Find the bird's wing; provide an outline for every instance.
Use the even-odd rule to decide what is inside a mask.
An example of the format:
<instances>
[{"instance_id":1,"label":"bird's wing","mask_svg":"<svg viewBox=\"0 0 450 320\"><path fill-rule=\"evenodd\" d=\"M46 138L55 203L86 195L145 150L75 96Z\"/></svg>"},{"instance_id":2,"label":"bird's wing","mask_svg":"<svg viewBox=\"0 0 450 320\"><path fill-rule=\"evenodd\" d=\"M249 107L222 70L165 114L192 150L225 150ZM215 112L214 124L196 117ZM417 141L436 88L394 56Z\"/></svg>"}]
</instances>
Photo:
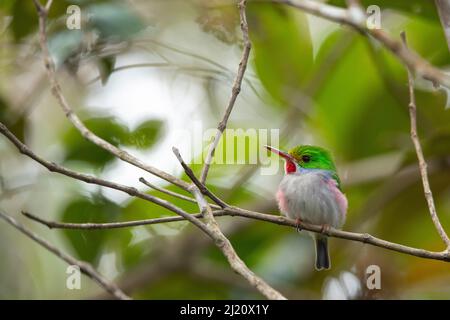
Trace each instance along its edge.
<instances>
[{"instance_id":1,"label":"bird's wing","mask_svg":"<svg viewBox=\"0 0 450 320\"><path fill-rule=\"evenodd\" d=\"M337 188L342 192L341 186L341 182L339 177L337 173L334 171L324 170L322 171L325 179L326 180L330 179L334 180L335 183Z\"/></svg>"},{"instance_id":2,"label":"bird's wing","mask_svg":"<svg viewBox=\"0 0 450 320\"><path fill-rule=\"evenodd\" d=\"M333 172L331 176L331 178L335 180L336 181L336 185L339 190L342 191L341 186L341 182L339 177L337 173L335 172Z\"/></svg>"}]
</instances>

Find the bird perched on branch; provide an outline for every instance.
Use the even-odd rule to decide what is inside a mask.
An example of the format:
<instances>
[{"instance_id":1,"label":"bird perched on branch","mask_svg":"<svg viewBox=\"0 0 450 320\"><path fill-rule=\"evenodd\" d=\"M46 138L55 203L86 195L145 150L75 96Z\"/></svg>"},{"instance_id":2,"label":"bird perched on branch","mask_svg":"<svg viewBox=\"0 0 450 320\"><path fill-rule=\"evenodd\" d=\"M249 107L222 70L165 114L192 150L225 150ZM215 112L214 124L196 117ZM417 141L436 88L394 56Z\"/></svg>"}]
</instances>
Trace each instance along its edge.
<instances>
[{"instance_id":1,"label":"bird perched on branch","mask_svg":"<svg viewBox=\"0 0 450 320\"><path fill-rule=\"evenodd\" d=\"M269 146L265 147L270 151L280 156L285 162L285 174L278 188L277 199L281 213L289 218L294 219L299 223L304 222L317 225L321 225L325 228L333 227L339 229L344 225L347 209L347 198L342 192L338 175L330 152L320 147L307 145L301 145L293 148L288 152L284 152ZM321 234L311 233L315 241L316 255L315 266L317 270L330 269L330 260L328 250L328 237Z\"/></svg>"}]
</instances>

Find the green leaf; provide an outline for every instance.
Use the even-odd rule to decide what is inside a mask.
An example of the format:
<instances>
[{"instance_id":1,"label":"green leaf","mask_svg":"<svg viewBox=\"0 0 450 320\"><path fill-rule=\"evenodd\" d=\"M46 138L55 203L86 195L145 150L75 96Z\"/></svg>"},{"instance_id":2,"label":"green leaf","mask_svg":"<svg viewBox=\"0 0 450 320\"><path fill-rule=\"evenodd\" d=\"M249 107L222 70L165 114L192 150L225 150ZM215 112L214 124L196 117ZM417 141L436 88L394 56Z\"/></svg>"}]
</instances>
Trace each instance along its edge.
<instances>
[{"instance_id":1,"label":"green leaf","mask_svg":"<svg viewBox=\"0 0 450 320\"><path fill-rule=\"evenodd\" d=\"M248 16L250 35L253 46L254 61L257 73L266 90L269 92L274 99L283 105L291 105L297 91L303 87L310 74L310 72L313 62L313 52L307 19L305 15L299 11L289 10L285 7L277 5L260 3L256 4L250 3L248 7Z\"/></svg>"},{"instance_id":2,"label":"green leaf","mask_svg":"<svg viewBox=\"0 0 450 320\"><path fill-rule=\"evenodd\" d=\"M8 128L19 140L24 141L26 126L26 116L23 114L18 114L9 108L7 101L0 96L0 121L8 127Z\"/></svg>"},{"instance_id":3,"label":"green leaf","mask_svg":"<svg viewBox=\"0 0 450 320\"><path fill-rule=\"evenodd\" d=\"M8 12L14 3L14 0L2 0L2 2L0 2L0 9L5 12Z\"/></svg>"},{"instance_id":4,"label":"green leaf","mask_svg":"<svg viewBox=\"0 0 450 320\"><path fill-rule=\"evenodd\" d=\"M16 42L20 40L32 32L37 29L38 21L37 13L34 5L32 1L22 1L16 0L13 4L11 11L13 18L11 24L11 28L14 39Z\"/></svg>"},{"instance_id":5,"label":"green leaf","mask_svg":"<svg viewBox=\"0 0 450 320\"><path fill-rule=\"evenodd\" d=\"M123 212L123 216L127 219L145 219L162 217L167 216L173 216L177 214L156 204L140 199L133 199L124 207ZM157 196L162 199L168 200L173 204L179 207L188 212L198 212L198 206L194 203L189 202L181 199L176 198L151 189L147 193L151 195ZM163 187L169 190L178 192L183 194L189 196L189 194L179 190L180 189L172 185ZM175 223L171 223L166 225L169 227L178 228L179 224Z\"/></svg>"},{"instance_id":6,"label":"green leaf","mask_svg":"<svg viewBox=\"0 0 450 320\"><path fill-rule=\"evenodd\" d=\"M449 50L447 46L446 39L442 26L439 20L434 21L421 19L410 19L404 29L408 37L408 45L415 51L432 64L438 66L447 66L450 62Z\"/></svg>"},{"instance_id":7,"label":"green leaf","mask_svg":"<svg viewBox=\"0 0 450 320\"><path fill-rule=\"evenodd\" d=\"M142 123L133 131L129 135L126 141L124 141L124 144L134 146L134 147L144 149L149 148L155 143L157 139L161 134L162 122L158 120L149 120Z\"/></svg>"},{"instance_id":8,"label":"green leaf","mask_svg":"<svg viewBox=\"0 0 450 320\"><path fill-rule=\"evenodd\" d=\"M90 25L99 32L102 38L107 38L111 37L121 39L126 39L142 30L145 26L138 16L130 10L130 8L119 2L111 2L107 3L103 3L90 5L86 7L90 15Z\"/></svg>"},{"instance_id":9,"label":"green leaf","mask_svg":"<svg viewBox=\"0 0 450 320\"><path fill-rule=\"evenodd\" d=\"M121 207L109 201L100 195L94 195L92 199L83 198L74 200L67 205L62 214L61 220L67 222L81 223L94 222L109 222L114 221L121 212ZM90 263L96 264L101 255L109 230L94 230L96 231L71 230L65 229L63 233L79 258Z\"/></svg>"},{"instance_id":10,"label":"green leaf","mask_svg":"<svg viewBox=\"0 0 450 320\"><path fill-rule=\"evenodd\" d=\"M57 33L50 37L49 42L49 50L55 62L55 66L61 66L66 60L68 58L75 53L78 52L82 44L83 35L80 30L64 30Z\"/></svg>"},{"instance_id":11,"label":"green leaf","mask_svg":"<svg viewBox=\"0 0 450 320\"><path fill-rule=\"evenodd\" d=\"M161 130L162 122L158 120L148 120L139 125L134 131L130 132L127 127L112 117L101 117L97 118L92 118L84 121L86 127L100 137L106 140L114 146L122 145L139 148L149 148L156 142ZM106 151L82 137L78 130L72 127L63 135L63 141L66 148L66 152L65 161L80 161L85 162L96 167L101 168L115 158L112 154Z\"/></svg>"},{"instance_id":12,"label":"green leaf","mask_svg":"<svg viewBox=\"0 0 450 320\"><path fill-rule=\"evenodd\" d=\"M13 19L11 23L11 28L14 40L17 42L34 32L38 30L38 14L34 5L32 1L14 0L10 9ZM50 20L61 16L66 14L66 10L69 5L72 4L71 1L60 0L54 1L49 14L49 18ZM10 0L4 6L11 6Z\"/></svg>"},{"instance_id":13,"label":"green leaf","mask_svg":"<svg viewBox=\"0 0 450 320\"><path fill-rule=\"evenodd\" d=\"M361 3L366 8L371 5L376 5L380 7L380 9L394 9L400 11L404 13L412 14L419 18L423 18L432 19L436 20L438 18L435 6L434 1L422 0L410 0L406 1L402 0L362 0ZM342 7L346 7L346 0L331 0L327 2L332 5L336 5Z\"/></svg>"},{"instance_id":14,"label":"green leaf","mask_svg":"<svg viewBox=\"0 0 450 320\"><path fill-rule=\"evenodd\" d=\"M102 85L106 84L111 74L114 69L116 58L115 56L107 56L109 57L104 57L99 59L98 62L98 66L101 78Z\"/></svg>"},{"instance_id":15,"label":"green leaf","mask_svg":"<svg viewBox=\"0 0 450 320\"><path fill-rule=\"evenodd\" d=\"M203 31L208 33L227 44L231 44L236 42L238 38L238 34L236 26L239 22L239 14L234 6L229 6L217 7L211 6L206 2L198 2L199 12L196 22L199 24Z\"/></svg>"},{"instance_id":16,"label":"green leaf","mask_svg":"<svg viewBox=\"0 0 450 320\"><path fill-rule=\"evenodd\" d=\"M97 167L103 167L105 164L114 159L113 155L87 140L82 137L78 130L72 127L63 135L63 141L66 147L66 155L65 160L83 161ZM106 117L102 118L92 118L84 121L85 125L92 131L115 146L118 146L121 141L126 141L128 138L128 131L126 127L118 122L113 117Z\"/></svg>"},{"instance_id":17,"label":"green leaf","mask_svg":"<svg viewBox=\"0 0 450 320\"><path fill-rule=\"evenodd\" d=\"M408 130L407 108L387 89L387 85L368 50L368 45L363 38L355 38L344 55L340 57L333 69L327 76L327 81L318 93L316 98L317 104L316 108L317 114L314 118L311 125L319 132L332 149L337 151L340 156L348 160L366 157L398 148L394 143L396 135L401 135ZM354 70L364 70L356 75ZM407 92L401 91L400 96ZM329 36L336 39L334 34Z\"/></svg>"}]
</instances>

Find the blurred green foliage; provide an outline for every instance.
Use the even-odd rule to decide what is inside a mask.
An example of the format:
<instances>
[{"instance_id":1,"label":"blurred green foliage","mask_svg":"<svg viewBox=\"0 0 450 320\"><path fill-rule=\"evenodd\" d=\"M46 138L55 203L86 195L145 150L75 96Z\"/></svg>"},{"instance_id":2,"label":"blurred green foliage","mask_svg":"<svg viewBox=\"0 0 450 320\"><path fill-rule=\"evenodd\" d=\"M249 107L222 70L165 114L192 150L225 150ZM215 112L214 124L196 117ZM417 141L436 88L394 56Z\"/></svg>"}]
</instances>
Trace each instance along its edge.
<instances>
[{"instance_id":1,"label":"blurred green foliage","mask_svg":"<svg viewBox=\"0 0 450 320\"><path fill-rule=\"evenodd\" d=\"M149 149L155 143L160 133L162 123L157 120L149 120L140 124L135 130L131 131L117 120L111 117L105 117L103 118L92 118L84 121L85 125L93 132L97 135L104 138L109 142L115 146L126 146ZM70 127L63 137L63 143L67 146L66 153L66 160L75 160L85 162L97 167L102 167L115 158L111 153L102 149L82 137L77 129Z\"/></svg>"},{"instance_id":2,"label":"blurred green foliage","mask_svg":"<svg viewBox=\"0 0 450 320\"><path fill-rule=\"evenodd\" d=\"M296 91L300 90L304 87L305 81L308 77L313 63L313 52L306 15L302 14L298 14L294 15L292 11L280 6L274 6L270 4L260 4L252 3L249 7L248 12L249 26L251 41L253 45L254 62L255 68L261 81L266 89L279 104L281 106L290 106L290 98Z\"/></svg>"},{"instance_id":3,"label":"blurred green foliage","mask_svg":"<svg viewBox=\"0 0 450 320\"><path fill-rule=\"evenodd\" d=\"M391 53L367 38L345 27L335 25L320 31L315 29L321 22L287 6L249 1L247 13L253 47L246 79L258 89L258 97L254 97L245 82L229 124L229 128L263 128L284 127L286 118L294 128L282 147L303 143L308 139L331 149L336 158L350 206L346 228L359 232L369 232L384 239L431 250L442 250L442 244L430 220L417 168L416 156L409 137L408 92L405 67ZM81 30L66 30L64 23L68 1L55 1L50 13L49 44L52 57L56 59L64 92L70 92L71 85L85 86L80 66L99 72L99 79L106 88L118 60L130 53L137 53L178 65L187 64L191 69L211 67L205 59L197 66L191 53L174 56L157 51L151 44L153 40L170 43L182 53L186 48L224 66L220 71L226 73L230 64L220 60L228 47L239 53L240 39L237 10L234 5L213 6L207 1L97 1L70 1L81 6L82 12L92 15ZM350 272L364 284L365 268L371 264L379 264L383 271L383 290L376 293L361 288L357 298L448 298L450 273L447 264L403 255L361 244L332 239L331 243L333 267L332 271L317 273L312 268L312 244L309 238L290 229L262 222L233 218L219 218L226 234L246 264L287 295L296 298L322 298L330 278L339 280L343 272ZM262 298L258 294L242 285L243 280L233 274L222 255L206 237L185 222L134 228L91 231L69 230L55 231L75 256L99 266L104 253L114 253L116 273L124 279L138 279L134 294L135 298L218 298ZM0 2L0 17L13 16L12 23L5 33L0 35L0 62L0 120L22 141L40 146L42 153L53 150L49 142L48 151L35 138L41 134L31 102L21 105L14 88L39 71L30 61L38 60L36 37L37 19L32 1L4 0ZM446 109L447 97L445 90L435 90L424 79L418 79L416 87L419 133L430 170L430 179L440 218L445 228L450 231L450 111ZM433 2L425 0L401 1L362 1L363 5L378 5L382 10L382 26L396 39L401 31L405 29L410 47L439 68L450 65L448 48ZM110 222L173 216L172 212L140 199L117 200L113 197L76 184L76 192L69 188L60 208L53 209L57 220L72 222ZM232 205L278 214L272 193L281 177L260 177L255 165L222 165L212 165L208 180L210 189ZM164 121L144 117L131 129L119 117L99 114L85 107L82 120L90 130L115 146L155 154L156 146L170 134ZM80 162L84 170L107 175L115 157L86 140L72 126L53 127L52 117L45 126L63 147L62 159L68 167ZM38 208L46 207L48 193L17 200L11 206L18 211L28 205ZM219 108L198 111L204 122L216 126L227 100L219 99ZM148 194L160 197L191 213L199 212L196 205L149 189ZM211 94L227 96L232 87L227 78ZM47 192L50 177L37 177L35 183L40 192ZM235 160L249 159L250 144L260 142L251 138L245 146L245 154L236 154ZM5 272L0 278L0 297L9 297L1 289L12 273ZM227 138L219 145L216 156L221 156L227 151ZM0 162L15 154L2 146ZM30 270L41 259L31 254L27 260ZM400 157L399 165L382 157L393 153ZM184 114L181 106L179 111L187 129L191 119ZM26 291L22 296L45 298L38 293ZM22 163L17 160L11 173L22 170ZM189 195L173 185L165 185L167 189ZM199 175L202 164L194 163L191 168ZM344 0L331 0L330 4L345 6ZM229 78L233 77L236 68L233 62ZM144 38L149 36L148 47L142 46ZM201 32L201 42L191 35ZM6 257L0 267L8 270ZM150 25L156 34L145 33ZM69 98L79 105L78 96ZM357 179L354 169L361 166ZM2 176L9 169L1 166ZM47 294L53 297L58 288ZM45 85L40 91L47 92Z\"/></svg>"},{"instance_id":4,"label":"blurred green foliage","mask_svg":"<svg viewBox=\"0 0 450 320\"><path fill-rule=\"evenodd\" d=\"M113 221L117 219L121 211L121 207L106 199L99 194L94 194L90 199L85 197L72 200L62 212L61 219L64 221L81 222L96 222ZM96 264L105 249L104 242L107 238L110 231L99 230L91 231L70 230L66 229L63 233L80 259Z\"/></svg>"}]
</instances>

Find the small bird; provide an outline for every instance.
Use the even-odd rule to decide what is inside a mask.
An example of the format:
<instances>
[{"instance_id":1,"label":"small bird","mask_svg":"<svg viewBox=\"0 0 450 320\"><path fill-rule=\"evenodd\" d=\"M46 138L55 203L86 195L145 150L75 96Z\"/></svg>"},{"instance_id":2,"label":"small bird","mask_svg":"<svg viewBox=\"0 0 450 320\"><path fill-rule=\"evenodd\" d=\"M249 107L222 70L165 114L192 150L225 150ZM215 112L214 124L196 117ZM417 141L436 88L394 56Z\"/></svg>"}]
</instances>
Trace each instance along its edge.
<instances>
[{"instance_id":1,"label":"small bird","mask_svg":"<svg viewBox=\"0 0 450 320\"><path fill-rule=\"evenodd\" d=\"M276 196L281 213L289 218L294 219L298 222L304 222L317 225L321 225L325 228L333 227L339 229L344 225L348 204L346 196L342 192L338 175L330 152L323 148L309 145L301 145L293 148L288 152L284 152L269 146L264 146L270 151L282 157L285 162L285 174L279 186ZM328 250L327 236L315 233L311 233L315 241L316 255L315 266L317 270L330 269L330 260Z\"/></svg>"}]
</instances>

